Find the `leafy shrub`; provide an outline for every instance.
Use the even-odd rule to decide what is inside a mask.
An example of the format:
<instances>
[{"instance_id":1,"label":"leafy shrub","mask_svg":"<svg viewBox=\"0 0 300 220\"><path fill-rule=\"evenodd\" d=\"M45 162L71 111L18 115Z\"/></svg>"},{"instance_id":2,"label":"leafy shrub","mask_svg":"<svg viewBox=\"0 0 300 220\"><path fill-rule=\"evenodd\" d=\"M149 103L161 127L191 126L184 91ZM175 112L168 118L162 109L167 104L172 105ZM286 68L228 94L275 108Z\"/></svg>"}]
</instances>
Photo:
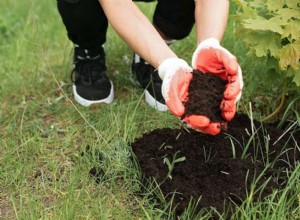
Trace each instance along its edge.
<instances>
[{"instance_id":1,"label":"leafy shrub","mask_svg":"<svg viewBox=\"0 0 300 220\"><path fill-rule=\"evenodd\" d=\"M300 4L299 0L247 0L249 1L236 0L239 6L240 6L236 14L236 32L239 37L241 37L249 49L248 55L254 56L258 59L266 59L266 71L273 68L276 72L292 78L296 85L300 87L300 69L299 65L300 55Z\"/></svg>"}]
</instances>

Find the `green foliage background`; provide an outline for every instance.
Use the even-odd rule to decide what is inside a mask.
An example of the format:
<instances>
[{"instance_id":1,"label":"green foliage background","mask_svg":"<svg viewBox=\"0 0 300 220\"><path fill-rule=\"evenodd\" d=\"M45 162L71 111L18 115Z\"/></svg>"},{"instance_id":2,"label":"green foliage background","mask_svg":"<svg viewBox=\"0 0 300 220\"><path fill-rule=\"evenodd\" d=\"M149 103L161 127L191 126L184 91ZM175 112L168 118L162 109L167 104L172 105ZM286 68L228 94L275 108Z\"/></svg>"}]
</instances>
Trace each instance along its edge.
<instances>
[{"instance_id":1,"label":"green foliage background","mask_svg":"<svg viewBox=\"0 0 300 220\"><path fill-rule=\"evenodd\" d=\"M292 78L295 83L300 87L300 69L299 65L300 55L300 4L298 0L255 0L247 1L237 0L240 9L236 17L236 32L241 39L243 39L249 49L248 55L256 56L258 58L263 58L266 69L273 69L278 73L280 73Z\"/></svg>"}]
</instances>

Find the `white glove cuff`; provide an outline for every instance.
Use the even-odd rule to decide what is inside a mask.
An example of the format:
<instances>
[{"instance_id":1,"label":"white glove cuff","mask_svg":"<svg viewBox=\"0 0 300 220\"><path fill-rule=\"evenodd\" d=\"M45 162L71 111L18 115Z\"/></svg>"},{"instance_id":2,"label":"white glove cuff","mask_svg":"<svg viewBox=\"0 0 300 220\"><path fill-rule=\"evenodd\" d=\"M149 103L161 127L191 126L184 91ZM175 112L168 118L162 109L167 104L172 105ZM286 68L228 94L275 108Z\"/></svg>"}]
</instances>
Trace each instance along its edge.
<instances>
[{"instance_id":1,"label":"white glove cuff","mask_svg":"<svg viewBox=\"0 0 300 220\"><path fill-rule=\"evenodd\" d=\"M185 69L189 72L192 72L192 68L187 64L187 62L182 59L176 58L168 58L161 63L158 68L158 73L161 79L164 80L165 76L168 75L168 77L169 77L174 74L175 74L177 70L181 68Z\"/></svg>"},{"instance_id":2,"label":"white glove cuff","mask_svg":"<svg viewBox=\"0 0 300 220\"><path fill-rule=\"evenodd\" d=\"M219 39L218 41L216 38L209 38L199 43L198 48L201 47L199 48L215 47L219 47L220 45Z\"/></svg>"},{"instance_id":3,"label":"white glove cuff","mask_svg":"<svg viewBox=\"0 0 300 220\"><path fill-rule=\"evenodd\" d=\"M187 62L181 59L177 58L168 58L161 63L158 68L158 73L160 77L163 81L162 88L162 94L166 102L169 100L168 91L169 93L170 88L170 84L173 77L177 72L181 68L186 70L188 72L192 72L193 70L187 63Z\"/></svg>"},{"instance_id":4,"label":"white glove cuff","mask_svg":"<svg viewBox=\"0 0 300 220\"><path fill-rule=\"evenodd\" d=\"M197 47L193 54L192 59L192 67L195 68L196 68L197 54L198 56L199 51L203 49L204 48L208 48L212 47L215 48L219 48L221 47L220 44L219 40L218 40L214 38L209 38L201 42L200 43Z\"/></svg>"}]
</instances>

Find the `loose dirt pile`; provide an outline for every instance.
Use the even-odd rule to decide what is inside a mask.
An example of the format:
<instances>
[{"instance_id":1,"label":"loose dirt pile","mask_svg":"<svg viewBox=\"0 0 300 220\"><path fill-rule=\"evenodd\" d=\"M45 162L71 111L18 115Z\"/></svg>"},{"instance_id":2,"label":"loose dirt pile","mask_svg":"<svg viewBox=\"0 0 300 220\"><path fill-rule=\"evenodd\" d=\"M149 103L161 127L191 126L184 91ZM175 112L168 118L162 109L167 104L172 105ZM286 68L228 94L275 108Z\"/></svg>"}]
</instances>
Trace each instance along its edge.
<instances>
[{"instance_id":1,"label":"loose dirt pile","mask_svg":"<svg viewBox=\"0 0 300 220\"><path fill-rule=\"evenodd\" d=\"M228 130L216 136L207 135L193 130L164 128L155 130L137 139L131 145L140 166L142 172L146 179L155 179L160 185L161 190L168 201L173 197L172 193L176 192L174 199L173 206L178 205L177 210L178 214L182 213L187 206L191 198L196 200L201 197L197 210L202 208L215 207L218 211L223 211L224 206L224 201L230 202L230 199L239 205L246 196L246 191L250 190L250 185L254 178L264 171L266 161L276 161L272 168L268 168L259 184L271 177L271 179L265 188L262 196L269 195L273 188L281 188L286 182L286 175L282 170L289 166L285 161L290 162L293 166L300 158L299 148L300 142L300 137L299 126L281 137L284 131L271 125L263 125L257 121L252 122L246 115L238 114L232 121L228 123ZM169 170L167 164L163 162L166 157L171 163L176 153L176 158L186 157L186 159L175 164L171 174L172 179L168 177ZM251 142L246 153L243 149L249 141ZM254 135L252 135L252 127L255 126Z\"/></svg>"}]
</instances>

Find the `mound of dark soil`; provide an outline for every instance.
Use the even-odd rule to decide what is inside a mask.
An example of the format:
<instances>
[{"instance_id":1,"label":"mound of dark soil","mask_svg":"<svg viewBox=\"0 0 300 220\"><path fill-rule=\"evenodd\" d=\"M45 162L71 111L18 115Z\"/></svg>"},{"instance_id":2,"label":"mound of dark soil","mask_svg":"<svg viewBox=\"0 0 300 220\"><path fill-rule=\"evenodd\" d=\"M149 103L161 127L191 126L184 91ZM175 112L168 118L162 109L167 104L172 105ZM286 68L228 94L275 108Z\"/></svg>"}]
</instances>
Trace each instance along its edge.
<instances>
[{"instance_id":1,"label":"mound of dark soil","mask_svg":"<svg viewBox=\"0 0 300 220\"><path fill-rule=\"evenodd\" d=\"M213 122L225 122L221 115L220 105L223 98L223 94L225 90L225 86L227 83L227 81L223 80L219 77L213 74L209 73L205 73L205 74L198 70L193 70L193 77L190 83L188 93L188 100L184 103L185 107L185 116L194 115L203 115L208 117Z\"/></svg>"},{"instance_id":2,"label":"mound of dark soil","mask_svg":"<svg viewBox=\"0 0 300 220\"><path fill-rule=\"evenodd\" d=\"M281 188L286 182L286 175L281 171L289 166L283 161L289 161L293 166L300 158L299 148L295 147L300 144L300 136L299 127L291 129L292 130L281 137L284 131L273 126L254 121L255 129L255 138L251 138L252 130L251 121L246 115L238 114L232 121L228 123L228 130L216 136L207 135L193 130L167 128L154 130L137 139L131 146L140 166L141 171L147 180L155 179L160 185L161 190L168 201L173 197L172 193L176 192L173 202L173 206L178 205L176 210L178 214L182 213L187 206L191 198L197 200L200 196L201 198L196 210L203 208L213 207L222 212L224 208L224 201L229 205L231 200L237 204L241 204L242 200L246 198L246 191L248 190L253 179L261 173L265 168L265 162L276 160L274 167L268 168L259 184L271 177L261 196L266 196L275 188ZM177 158L185 157L185 160L176 163L171 173L172 180L168 175L168 166L164 161L166 157L172 163L175 153ZM252 141L243 159L243 147L246 146L250 138ZM232 143L235 146L233 151ZM282 154L285 150L287 153Z\"/></svg>"}]
</instances>

